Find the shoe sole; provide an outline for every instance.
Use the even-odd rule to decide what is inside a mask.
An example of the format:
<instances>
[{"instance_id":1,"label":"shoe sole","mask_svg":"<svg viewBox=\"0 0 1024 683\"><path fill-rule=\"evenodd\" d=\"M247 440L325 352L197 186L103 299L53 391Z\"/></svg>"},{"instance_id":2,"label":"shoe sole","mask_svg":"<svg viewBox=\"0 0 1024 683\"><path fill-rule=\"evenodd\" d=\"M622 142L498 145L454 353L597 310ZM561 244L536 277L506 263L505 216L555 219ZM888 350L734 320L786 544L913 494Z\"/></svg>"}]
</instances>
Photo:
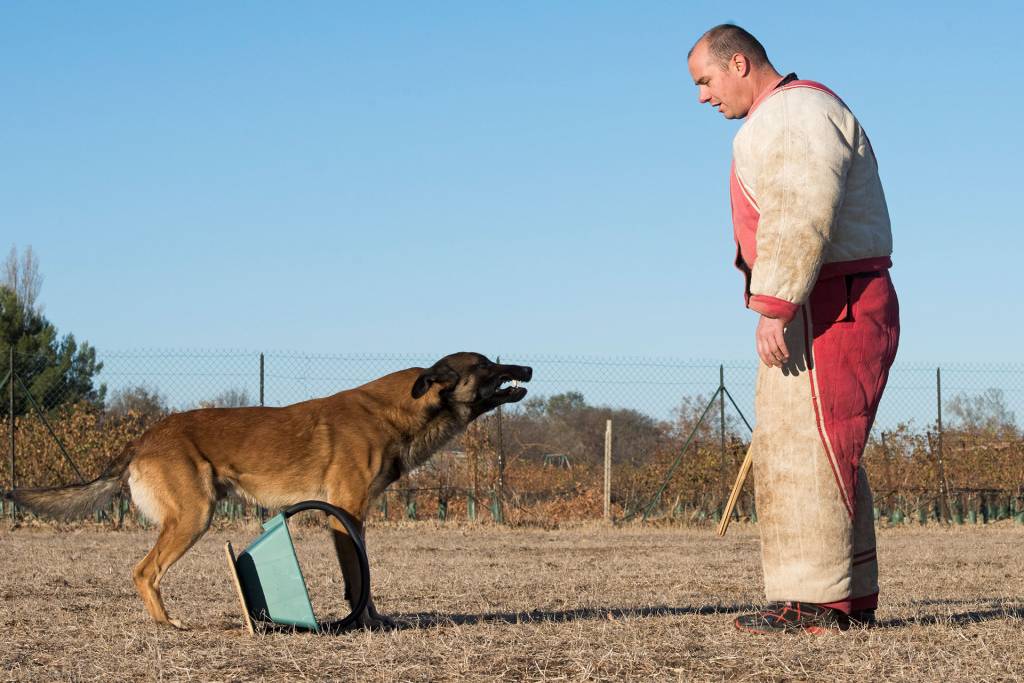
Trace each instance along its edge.
<instances>
[{"instance_id":1,"label":"shoe sole","mask_svg":"<svg viewBox=\"0 0 1024 683\"><path fill-rule=\"evenodd\" d=\"M741 632L757 635L769 635L786 634L805 633L813 635L822 635L834 632L842 632L845 630L838 626L832 627L820 626L794 627L778 629L757 629L741 625L734 621L734 628Z\"/></svg>"}]
</instances>

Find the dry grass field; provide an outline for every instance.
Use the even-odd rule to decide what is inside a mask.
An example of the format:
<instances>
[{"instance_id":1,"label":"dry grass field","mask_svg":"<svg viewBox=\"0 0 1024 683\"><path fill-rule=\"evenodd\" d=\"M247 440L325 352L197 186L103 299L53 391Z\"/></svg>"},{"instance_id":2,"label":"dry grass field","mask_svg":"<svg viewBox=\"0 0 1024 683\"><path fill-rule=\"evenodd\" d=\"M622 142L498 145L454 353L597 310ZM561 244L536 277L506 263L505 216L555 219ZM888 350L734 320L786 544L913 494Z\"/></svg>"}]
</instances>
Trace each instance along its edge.
<instances>
[{"instance_id":1,"label":"dry grass field","mask_svg":"<svg viewBox=\"0 0 1024 683\"><path fill-rule=\"evenodd\" d=\"M0 528L0 677L4 680L357 680L361 681L546 680L1016 680L1024 678L1024 621L1024 528L1007 523L971 528L910 527L880 530L883 600L879 628L818 636L755 637L733 631L731 618L761 601L756 528L735 525L724 540L708 529L588 526L547 530L421 524L371 527L368 537L377 607L408 622L403 630L323 636L280 632L256 637L245 634L222 551L225 539L242 548L258 533L254 525L211 531L166 577L163 588L171 615L182 618L191 629L181 632L152 625L130 583L130 570L154 540L154 531L113 532L87 528ZM303 526L294 532L314 605L320 618L343 616L340 577L324 530Z\"/></svg>"}]
</instances>

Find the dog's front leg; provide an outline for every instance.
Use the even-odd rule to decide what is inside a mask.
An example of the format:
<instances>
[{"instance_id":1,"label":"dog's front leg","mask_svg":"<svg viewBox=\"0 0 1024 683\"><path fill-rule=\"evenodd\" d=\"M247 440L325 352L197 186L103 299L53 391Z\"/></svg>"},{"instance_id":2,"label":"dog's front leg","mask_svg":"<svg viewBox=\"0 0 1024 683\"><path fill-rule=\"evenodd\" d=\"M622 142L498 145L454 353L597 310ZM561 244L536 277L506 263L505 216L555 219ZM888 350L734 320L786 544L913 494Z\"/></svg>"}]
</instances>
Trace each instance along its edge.
<instances>
[{"instance_id":1,"label":"dog's front leg","mask_svg":"<svg viewBox=\"0 0 1024 683\"><path fill-rule=\"evenodd\" d=\"M341 524L332 518L332 534L334 542L345 583L345 596L350 605L354 607L356 598L361 592L363 578L361 574L357 553L351 537ZM397 626L394 621L378 613L374 605L371 593L365 608L357 621L365 628L376 629L389 629ZM363 525L360 521L358 528L361 540L365 543L365 534Z\"/></svg>"}]
</instances>

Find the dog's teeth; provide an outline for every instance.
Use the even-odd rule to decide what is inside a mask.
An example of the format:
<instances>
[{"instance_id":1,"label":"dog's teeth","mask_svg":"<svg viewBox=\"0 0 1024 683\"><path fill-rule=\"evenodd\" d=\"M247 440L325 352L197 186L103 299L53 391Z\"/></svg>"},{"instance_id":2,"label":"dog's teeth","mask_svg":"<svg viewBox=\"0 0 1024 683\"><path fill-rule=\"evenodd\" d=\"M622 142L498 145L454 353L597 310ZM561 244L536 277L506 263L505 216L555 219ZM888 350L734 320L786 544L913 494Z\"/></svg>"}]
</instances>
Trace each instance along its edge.
<instances>
[{"instance_id":1,"label":"dog's teeth","mask_svg":"<svg viewBox=\"0 0 1024 683\"><path fill-rule=\"evenodd\" d=\"M518 388L520 385L519 381L517 380L512 380L512 387L514 388Z\"/></svg>"}]
</instances>

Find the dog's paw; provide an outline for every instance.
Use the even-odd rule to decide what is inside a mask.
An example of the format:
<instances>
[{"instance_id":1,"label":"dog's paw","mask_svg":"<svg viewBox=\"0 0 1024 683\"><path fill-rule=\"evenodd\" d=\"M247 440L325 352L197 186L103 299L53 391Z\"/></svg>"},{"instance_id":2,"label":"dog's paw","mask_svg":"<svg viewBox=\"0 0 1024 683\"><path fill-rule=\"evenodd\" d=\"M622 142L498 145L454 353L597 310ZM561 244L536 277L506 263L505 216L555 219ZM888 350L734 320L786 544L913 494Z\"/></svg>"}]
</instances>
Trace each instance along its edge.
<instances>
[{"instance_id":1,"label":"dog's paw","mask_svg":"<svg viewBox=\"0 0 1024 683\"><path fill-rule=\"evenodd\" d=\"M189 630L179 619L168 618L166 625L170 626L177 630L182 631Z\"/></svg>"},{"instance_id":2,"label":"dog's paw","mask_svg":"<svg viewBox=\"0 0 1024 683\"><path fill-rule=\"evenodd\" d=\"M372 630L395 630L400 628L400 624L389 617L379 614L371 614L364 612L359 620L359 624L362 628Z\"/></svg>"}]
</instances>

